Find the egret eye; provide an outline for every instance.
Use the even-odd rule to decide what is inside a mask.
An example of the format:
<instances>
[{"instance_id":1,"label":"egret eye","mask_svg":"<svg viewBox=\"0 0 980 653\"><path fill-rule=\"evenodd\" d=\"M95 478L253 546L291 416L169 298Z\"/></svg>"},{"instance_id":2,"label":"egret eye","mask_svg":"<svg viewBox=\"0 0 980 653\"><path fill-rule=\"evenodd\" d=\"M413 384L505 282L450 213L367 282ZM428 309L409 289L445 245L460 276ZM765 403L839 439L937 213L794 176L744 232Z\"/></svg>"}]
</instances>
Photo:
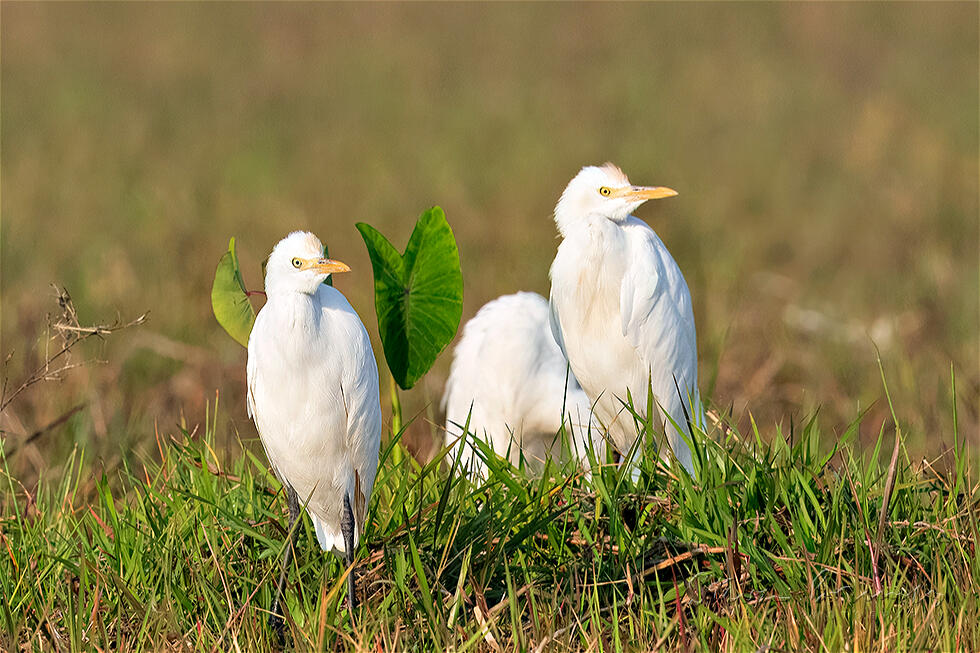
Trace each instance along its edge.
<instances>
[{"instance_id":1,"label":"egret eye","mask_svg":"<svg viewBox=\"0 0 980 653\"><path fill-rule=\"evenodd\" d=\"M611 195L611 189L607 187L603 186L604 187L600 187L599 192L602 196L607 197Z\"/></svg>"},{"instance_id":2,"label":"egret eye","mask_svg":"<svg viewBox=\"0 0 980 653\"><path fill-rule=\"evenodd\" d=\"M302 265L303 261L299 258L295 258L292 260L292 264L295 268L299 269Z\"/></svg>"}]
</instances>

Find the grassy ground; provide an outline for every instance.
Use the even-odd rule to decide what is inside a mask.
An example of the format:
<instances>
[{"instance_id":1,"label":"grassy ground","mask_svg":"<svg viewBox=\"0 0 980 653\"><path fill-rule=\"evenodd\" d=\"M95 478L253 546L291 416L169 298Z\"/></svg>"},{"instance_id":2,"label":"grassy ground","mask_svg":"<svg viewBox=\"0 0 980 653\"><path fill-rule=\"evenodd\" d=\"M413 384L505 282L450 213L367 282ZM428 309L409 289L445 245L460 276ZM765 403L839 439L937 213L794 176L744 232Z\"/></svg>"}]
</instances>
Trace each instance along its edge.
<instances>
[{"instance_id":1,"label":"grassy ground","mask_svg":"<svg viewBox=\"0 0 980 653\"><path fill-rule=\"evenodd\" d=\"M698 330L702 392L742 437L723 441L716 465L696 490L665 473L651 473L640 488L556 480L534 483L503 469L487 489L447 483L445 471L388 459L376 501L363 577L371 615L359 641L399 648L415 638L490 648L474 606L501 647L582 647L620 642L717 645L723 630L735 649L771 641L811 646L976 648L975 593L973 482L954 461L954 434L969 448L980 442L980 234L978 230L978 7L975 3L645 4L516 5L110 4L0 2L0 175L0 350L11 387L28 377L60 341L47 324L60 315L51 282L70 289L83 324L149 314L146 324L76 346L69 364L99 361L27 390L0 412L6 475L0 494L6 627L38 649L119 639L157 649L164 633L176 647L218 648L258 639L269 575L282 545L281 516L244 407L244 352L213 322L208 297L215 262L236 234L248 285L260 287L259 261L291 228L312 228L354 272L337 280L375 336L368 257L352 225L366 219L402 246L418 213L436 202L443 206L459 240L465 287L464 320L496 295L523 289L548 293L547 270L557 243L550 213L563 186L583 164L614 160L637 182L670 185L680 196L640 210L678 259L691 287ZM324 598L340 569L315 553L307 531L290 612L302 621L297 637L346 643L344 617ZM411 423L401 440L420 460L431 461L440 438L437 402L449 363L445 353L428 377L403 398ZM903 423L900 470L884 528L878 520L895 421L883 395L882 375ZM714 550L625 581L684 552L686 542ZM773 443L791 434L806 446L788 454ZM649 494L658 502L623 512ZM202 418L217 395L223 410ZM817 463L842 445L827 467Z\"/></svg>"},{"instance_id":2,"label":"grassy ground","mask_svg":"<svg viewBox=\"0 0 980 653\"><path fill-rule=\"evenodd\" d=\"M320 553L308 519L300 527L299 552L287 590L289 640L299 650L678 650L786 650L967 651L980 647L978 535L976 465L959 443L942 466L911 465L899 432L881 434L876 445L893 453L888 467L854 449L857 421L830 451L823 449L817 424L812 420L766 443L755 432L697 439L697 483L679 467L657 466L651 450L636 484L616 466L594 461L591 477L550 466L538 481L491 456L489 481L477 485L453 473L439 458L423 468L396 443L384 448L358 572L361 603L355 625L341 603L345 590L340 562ZM271 650L279 646L265 624L286 532L279 487L259 458L230 456L213 448L217 411L203 433L157 437L158 458L97 475L85 475L82 454L73 455L65 478L26 493L9 474L3 477L1 570L7 650Z\"/></svg>"}]
</instances>

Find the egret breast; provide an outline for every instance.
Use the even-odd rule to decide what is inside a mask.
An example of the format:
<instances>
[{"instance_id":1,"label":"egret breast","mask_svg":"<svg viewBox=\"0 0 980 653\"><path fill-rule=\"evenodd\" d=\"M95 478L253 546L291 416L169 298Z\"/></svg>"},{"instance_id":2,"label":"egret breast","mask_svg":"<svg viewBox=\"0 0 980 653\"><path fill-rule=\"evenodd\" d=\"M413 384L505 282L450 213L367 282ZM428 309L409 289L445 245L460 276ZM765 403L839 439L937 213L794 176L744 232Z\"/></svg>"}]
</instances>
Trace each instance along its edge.
<instances>
[{"instance_id":1,"label":"egret breast","mask_svg":"<svg viewBox=\"0 0 980 653\"><path fill-rule=\"evenodd\" d=\"M310 512L324 520L332 520L342 504L341 497L349 484L350 466L341 463L350 457L347 448L347 412L341 387L342 362L334 352L336 345L327 342L313 312L300 305L292 306L278 301L276 306L266 305L257 318L250 341L249 356L254 378L249 382L255 422L270 462L281 479L293 487Z\"/></svg>"},{"instance_id":2,"label":"egret breast","mask_svg":"<svg viewBox=\"0 0 980 653\"><path fill-rule=\"evenodd\" d=\"M628 262L629 250L620 230L605 220L573 234L567 234L559 249L552 270L552 295L558 314L566 351L573 373L591 400L597 400L596 415L607 428L612 424L611 434L618 446L629 446L636 436L632 418L627 415L626 430L619 428L619 422L623 420L621 399L625 401L632 368L636 366L637 355L633 345L622 335L621 322L620 291Z\"/></svg>"}]
</instances>

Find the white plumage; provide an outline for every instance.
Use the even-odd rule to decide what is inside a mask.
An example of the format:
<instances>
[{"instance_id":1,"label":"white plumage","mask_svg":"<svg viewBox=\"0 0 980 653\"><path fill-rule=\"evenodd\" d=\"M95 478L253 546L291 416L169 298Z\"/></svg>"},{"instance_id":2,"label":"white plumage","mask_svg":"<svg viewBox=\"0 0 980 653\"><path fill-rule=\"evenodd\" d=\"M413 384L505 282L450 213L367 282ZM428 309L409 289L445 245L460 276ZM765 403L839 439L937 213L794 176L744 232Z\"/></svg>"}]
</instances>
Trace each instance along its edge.
<instances>
[{"instance_id":1,"label":"white plumage","mask_svg":"<svg viewBox=\"0 0 980 653\"><path fill-rule=\"evenodd\" d=\"M527 462L542 461L548 456L561 459L561 443L556 436L563 422L570 431L569 443L576 458L585 462L592 404L567 368L567 362L550 332L548 301L535 293L521 292L500 297L484 305L464 327L462 337L456 348L443 399L446 416L446 446L456 445L469 418L469 438L479 437L490 443L495 452L517 463L522 451ZM480 475L485 475L484 464L467 441L459 454L461 465ZM601 447L602 440L596 430L593 434Z\"/></svg>"},{"instance_id":2,"label":"white plumage","mask_svg":"<svg viewBox=\"0 0 980 653\"><path fill-rule=\"evenodd\" d=\"M563 239L551 268L551 321L554 334L581 386L595 403L595 413L618 450L624 455L636 441L637 431L633 416L624 407L629 392L635 411L644 416L647 411L648 383L656 402L670 418L660 413L660 424L666 424L667 441L680 462L691 470L691 453L680 432L689 433L684 411L697 424L703 424L703 410L697 388L697 356L695 326L689 289L679 268L658 236L648 225L629 214L647 200L676 195L671 189L633 186L619 168L608 163L601 167L587 166L568 184L555 209L555 220Z\"/></svg>"},{"instance_id":3,"label":"white plumage","mask_svg":"<svg viewBox=\"0 0 980 653\"><path fill-rule=\"evenodd\" d=\"M313 234L295 231L278 243L270 255L266 270L267 302L257 316L249 338L247 370L247 405L271 464L283 484L291 488L312 519L320 546L351 561L363 526L377 470L381 428L378 370L367 332L355 311L339 291L322 283L330 273L350 270L346 265L324 258L324 247ZM345 508L353 517L353 542L345 542L344 526Z\"/></svg>"}]
</instances>

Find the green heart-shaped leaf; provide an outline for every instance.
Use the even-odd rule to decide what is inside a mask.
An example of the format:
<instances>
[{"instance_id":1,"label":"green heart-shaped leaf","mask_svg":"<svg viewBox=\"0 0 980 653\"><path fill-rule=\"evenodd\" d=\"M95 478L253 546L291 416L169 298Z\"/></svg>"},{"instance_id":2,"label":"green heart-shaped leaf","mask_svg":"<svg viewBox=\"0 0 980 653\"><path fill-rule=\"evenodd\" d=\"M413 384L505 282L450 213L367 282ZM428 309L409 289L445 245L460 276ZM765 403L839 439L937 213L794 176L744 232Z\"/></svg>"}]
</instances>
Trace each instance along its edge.
<instances>
[{"instance_id":1,"label":"green heart-shaped leaf","mask_svg":"<svg viewBox=\"0 0 980 653\"><path fill-rule=\"evenodd\" d=\"M242 345L247 347L249 337L255 318L255 312L250 302L241 276L235 248L235 240L233 236L230 240L228 250L221 258L216 269L211 295L212 309L218 322L230 336Z\"/></svg>"},{"instance_id":2,"label":"green heart-shaped leaf","mask_svg":"<svg viewBox=\"0 0 980 653\"><path fill-rule=\"evenodd\" d=\"M376 310L385 357L394 379L401 388L410 389L430 368L439 354L455 336L461 318L463 286L457 245L452 231L441 208L437 206L421 214L402 257L382 234L366 223L356 224L370 255L374 274Z\"/></svg>"}]
</instances>

